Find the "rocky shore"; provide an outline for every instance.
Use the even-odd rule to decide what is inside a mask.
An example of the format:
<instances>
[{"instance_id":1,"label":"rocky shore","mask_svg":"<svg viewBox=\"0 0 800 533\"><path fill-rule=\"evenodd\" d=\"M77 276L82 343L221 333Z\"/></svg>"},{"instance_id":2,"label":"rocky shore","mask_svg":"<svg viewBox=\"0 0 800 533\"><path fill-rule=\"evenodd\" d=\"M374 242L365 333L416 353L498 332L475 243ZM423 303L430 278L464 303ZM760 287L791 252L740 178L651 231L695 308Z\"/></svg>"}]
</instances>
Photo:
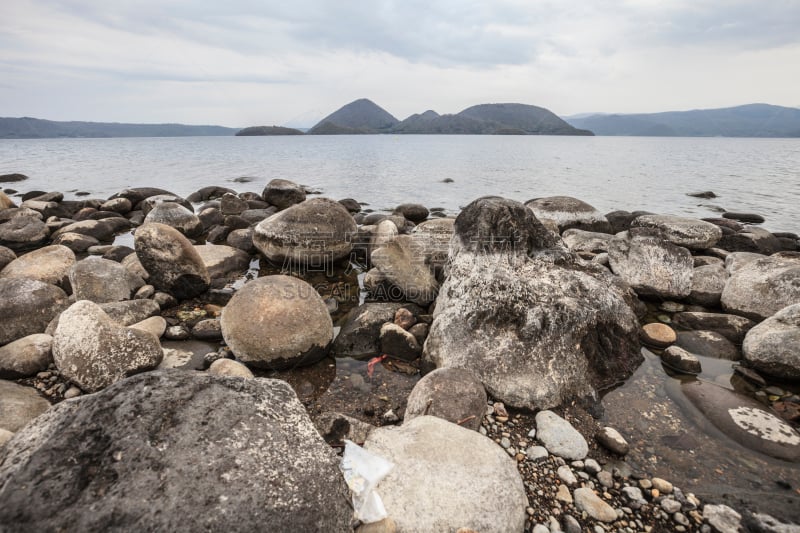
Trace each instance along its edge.
<instances>
[{"instance_id":1,"label":"rocky shore","mask_svg":"<svg viewBox=\"0 0 800 533\"><path fill-rule=\"evenodd\" d=\"M69 200L56 191L0 192L0 531L216 530L253 531L569 531L800 531L800 237L763 229L757 214L735 213L702 220L655 213L617 211L603 214L575 197L550 197L521 202L497 197L478 198L456 214L409 203L382 214L352 199L334 201L287 180L274 179L259 193L207 186L184 198L157 188L129 188L109 198ZM665 474L651 450L703 455L687 442L687 427L655 404L660 382L689 418L734 452L730 460L776 478L774 487L755 479L729 480L729 465L716 465L720 481L741 490L693 494L696 480ZM345 439L393 463L393 468L376 488L389 516L379 522L361 523L354 514L350 491L339 468ZM602 397L608 405L628 404L630 424L608 426ZM653 443L641 436L668 422L675 432ZM642 383L640 391L624 396L625 381Z\"/></svg>"}]
</instances>

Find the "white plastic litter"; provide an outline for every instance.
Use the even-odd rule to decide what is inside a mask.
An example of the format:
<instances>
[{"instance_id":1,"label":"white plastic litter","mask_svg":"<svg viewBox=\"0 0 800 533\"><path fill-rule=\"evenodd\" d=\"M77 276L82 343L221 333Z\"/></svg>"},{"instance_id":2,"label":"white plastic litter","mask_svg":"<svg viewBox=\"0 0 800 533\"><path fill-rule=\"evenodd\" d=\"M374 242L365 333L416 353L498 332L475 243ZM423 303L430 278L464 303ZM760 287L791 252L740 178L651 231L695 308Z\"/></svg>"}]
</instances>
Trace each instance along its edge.
<instances>
[{"instance_id":1,"label":"white plastic litter","mask_svg":"<svg viewBox=\"0 0 800 533\"><path fill-rule=\"evenodd\" d=\"M387 513L380 497L374 489L378 484L391 470L395 466L390 461L371 453L349 440L345 440L345 449L340 467L348 486L352 493L352 501L356 518L365 523L377 522L387 517Z\"/></svg>"}]
</instances>

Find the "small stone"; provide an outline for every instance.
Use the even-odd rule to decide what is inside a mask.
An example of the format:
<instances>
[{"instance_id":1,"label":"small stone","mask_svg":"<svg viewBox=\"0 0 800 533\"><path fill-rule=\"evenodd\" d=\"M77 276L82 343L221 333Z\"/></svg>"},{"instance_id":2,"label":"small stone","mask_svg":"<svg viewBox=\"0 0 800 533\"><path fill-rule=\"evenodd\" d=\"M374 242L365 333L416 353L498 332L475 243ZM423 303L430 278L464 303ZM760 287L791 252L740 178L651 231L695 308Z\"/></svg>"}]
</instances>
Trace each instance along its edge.
<instances>
[{"instance_id":1,"label":"small stone","mask_svg":"<svg viewBox=\"0 0 800 533\"><path fill-rule=\"evenodd\" d=\"M508 449L511 445L509 438L505 437L503 437L500 442L501 447L505 449Z\"/></svg>"},{"instance_id":2,"label":"small stone","mask_svg":"<svg viewBox=\"0 0 800 533\"><path fill-rule=\"evenodd\" d=\"M573 485L577 484L577 479L571 469L567 466L562 466L558 468L557 473L558 477L565 483L568 485Z\"/></svg>"},{"instance_id":3,"label":"small stone","mask_svg":"<svg viewBox=\"0 0 800 533\"><path fill-rule=\"evenodd\" d=\"M253 373L243 364L229 359L222 358L215 361L209 367L208 372L215 375L233 377L239 377L247 379L254 377Z\"/></svg>"},{"instance_id":4,"label":"small stone","mask_svg":"<svg viewBox=\"0 0 800 533\"><path fill-rule=\"evenodd\" d=\"M679 512L676 512L672 517L675 522L683 526L689 527L690 523L687 517L683 514Z\"/></svg>"},{"instance_id":5,"label":"small stone","mask_svg":"<svg viewBox=\"0 0 800 533\"><path fill-rule=\"evenodd\" d=\"M391 424L393 424L399 422L399 417L395 414L393 410L390 409L390 410L383 414L382 418L384 422Z\"/></svg>"},{"instance_id":6,"label":"small stone","mask_svg":"<svg viewBox=\"0 0 800 533\"><path fill-rule=\"evenodd\" d=\"M572 515L566 514L563 519L563 523L564 529L566 533L581 533L581 525Z\"/></svg>"},{"instance_id":7,"label":"small stone","mask_svg":"<svg viewBox=\"0 0 800 533\"><path fill-rule=\"evenodd\" d=\"M563 484L559 486L556 495L556 500L569 504L573 503L573 498L567 486Z\"/></svg>"},{"instance_id":8,"label":"small stone","mask_svg":"<svg viewBox=\"0 0 800 533\"><path fill-rule=\"evenodd\" d=\"M670 498L664 498L660 503L661 508L667 513L671 515L681 510L681 504L678 502Z\"/></svg>"},{"instance_id":9,"label":"small stone","mask_svg":"<svg viewBox=\"0 0 800 533\"><path fill-rule=\"evenodd\" d=\"M394 320L394 324L399 326L405 330L409 330L417 321L413 313L406 308L402 307L395 312Z\"/></svg>"},{"instance_id":10,"label":"small stone","mask_svg":"<svg viewBox=\"0 0 800 533\"><path fill-rule=\"evenodd\" d=\"M698 358L684 349L677 346L670 346L661 354L661 360L670 367L682 373L697 375L702 371L701 364Z\"/></svg>"},{"instance_id":11,"label":"small stone","mask_svg":"<svg viewBox=\"0 0 800 533\"><path fill-rule=\"evenodd\" d=\"M630 486L622 487L622 491L630 501L644 501L642 490L637 487Z\"/></svg>"},{"instance_id":12,"label":"small stone","mask_svg":"<svg viewBox=\"0 0 800 533\"><path fill-rule=\"evenodd\" d=\"M645 490L649 489L653 486L652 481L646 478L642 478L644 479L640 479L638 483L640 488Z\"/></svg>"},{"instance_id":13,"label":"small stone","mask_svg":"<svg viewBox=\"0 0 800 533\"><path fill-rule=\"evenodd\" d=\"M594 475L598 474L601 470L601 467L597 461L593 459L589 458L584 463L584 468L587 473Z\"/></svg>"},{"instance_id":14,"label":"small stone","mask_svg":"<svg viewBox=\"0 0 800 533\"><path fill-rule=\"evenodd\" d=\"M652 487L656 490L663 494L668 494L672 493L673 489L672 483L661 478L654 477L651 481L652 481Z\"/></svg>"},{"instance_id":15,"label":"small stone","mask_svg":"<svg viewBox=\"0 0 800 533\"><path fill-rule=\"evenodd\" d=\"M617 514L614 508L600 498L591 490L587 488L580 488L575 490L573 495L577 508L583 511L596 520L603 522L614 522L617 518Z\"/></svg>"},{"instance_id":16,"label":"small stone","mask_svg":"<svg viewBox=\"0 0 800 533\"><path fill-rule=\"evenodd\" d=\"M651 323L645 325L640 332L640 339L646 344L659 348L665 348L671 345L677 340L677 336L674 330L670 327L661 323Z\"/></svg>"},{"instance_id":17,"label":"small stone","mask_svg":"<svg viewBox=\"0 0 800 533\"><path fill-rule=\"evenodd\" d=\"M526 450L526 454L528 459L534 461L538 461L544 459L548 457L548 451L544 447L540 446L531 446Z\"/></svg>"},{"instance_id":18,"label":"small stone","mask_svg":"<svg viewBox=\"0 0 800 533\"><path fill-rule=\"evenodd\" d=\"M78 387L72 386L64 393L64 399L69 399L77 397L83 394L81 391Z\"/></svg>"},{"instance_id":19,"label":"small stone","mask_svg":"<svg viewBox=\"0 0 800 533\"><path fill-rule=\"evenodd\" d=\"M610 427L603 427L600 432L597 433L596 438L599 443L609 450L620 455L626 455L629 450L629 444L618 431Z\"/></svg>"},{"instance_id":20,"label":"small stone","mask_svg":"<svg viewBox=\"0 0 800 533\"><path fill-rule=\"evenodd\" d=\"M179 341L188 339L191 335L189 331L185 326L181 325L175 325L167 328L164 334L164 338L168 340L175 340Z\"/></svg>"},{"instance_id":21,"label":"small stone","mask_svg":"<svg viewBox=\"0 0 800 533\"><path fill-rule=\"evenodd\" d=\"M550 452L565 459L578 460L584 459L588 453L588 445L584 437L567 421L551 411L545 410L537 413L535 418L538 432L538 438Z\"/></svg>"},{"instance_id":22,"label":"small stone","mask_svg":"<svg viewBox=\"0 0 800 533\"><path fill-rule=\"evenodd\" d=\"M534 428L527 433L527 437L530 439L534 439L536 435L536 429Z\"/></svg>"},{"instance_id":23,"label":"small stone","mask_svg":"<svg viewBox=\"0 0 800 533\"><path fill-rule=\"evenodd\" d=\"M606 488L610 488L614 486L613 476L611 472L606 471L602 471L597 473L597 478L601 485Z\"/></svg>"}]
</instances>

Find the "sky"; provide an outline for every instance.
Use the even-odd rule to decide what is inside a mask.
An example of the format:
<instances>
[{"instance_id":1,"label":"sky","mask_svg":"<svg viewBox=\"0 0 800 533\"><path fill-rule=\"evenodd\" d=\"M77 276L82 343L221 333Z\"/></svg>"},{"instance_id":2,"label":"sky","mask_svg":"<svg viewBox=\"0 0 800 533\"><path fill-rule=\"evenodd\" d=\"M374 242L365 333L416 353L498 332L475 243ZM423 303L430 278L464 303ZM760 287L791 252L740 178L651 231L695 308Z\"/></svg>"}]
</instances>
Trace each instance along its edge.
<instances>
[{"instance_id":1,"label":"sky","mask_svg":"<svg viewBox=\"0 0 800 533\"><path fill-rule=\"evenodd\" d=\"M366 96L400 119L428 109L450 114L479 103L518 102L546 107L560 116L589 112L634 113L721 107L760 102L800 108L800 0L100 0L1 0L0 9L0 117L30 116L54 120L80 120L149 123L172 122L233 126L276 125L306 127L348 102Z\"/></svg>"}]
</instances>

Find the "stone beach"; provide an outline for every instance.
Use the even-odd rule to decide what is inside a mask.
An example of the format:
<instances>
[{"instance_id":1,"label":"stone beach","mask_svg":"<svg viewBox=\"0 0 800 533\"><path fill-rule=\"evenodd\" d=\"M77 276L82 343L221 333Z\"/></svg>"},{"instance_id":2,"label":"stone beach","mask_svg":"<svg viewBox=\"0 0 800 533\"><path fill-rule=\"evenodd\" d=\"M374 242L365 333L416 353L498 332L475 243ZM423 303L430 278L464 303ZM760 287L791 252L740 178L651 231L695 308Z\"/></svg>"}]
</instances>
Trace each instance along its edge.
<instances>
[{"instance_id":1,"label":"stone beach","mask_svg":"<svg viewBox=\"0 0 800 533\"><path fill-rule=\"evenodd\" d=\"M800 531L800 236L763 229L756 214L734 213L703 220L661 213L600 212L584 201L564 196L519 201L496 197L479 197L456 213L417 204L400 204L392 212L376 212L352 198L335 200L285 179L262 182L260 193L208 186L184 198L160 188L130 188L106 198L66 200L61 192L0 190L0 531L211 530L255 531L569 531ZM394 470L376 486L389 516L365 525L354 519L351 497L339 469L345 438L394 463ZM691 464L680 472L665 471L664 458L693 457L727 489L707 490ZM708 465L701 459L709 442L726 443L731 464Z\"/></svg>"}]
</instances>

